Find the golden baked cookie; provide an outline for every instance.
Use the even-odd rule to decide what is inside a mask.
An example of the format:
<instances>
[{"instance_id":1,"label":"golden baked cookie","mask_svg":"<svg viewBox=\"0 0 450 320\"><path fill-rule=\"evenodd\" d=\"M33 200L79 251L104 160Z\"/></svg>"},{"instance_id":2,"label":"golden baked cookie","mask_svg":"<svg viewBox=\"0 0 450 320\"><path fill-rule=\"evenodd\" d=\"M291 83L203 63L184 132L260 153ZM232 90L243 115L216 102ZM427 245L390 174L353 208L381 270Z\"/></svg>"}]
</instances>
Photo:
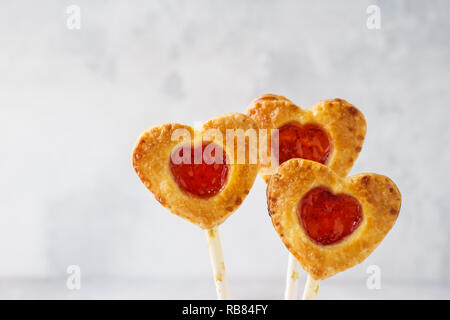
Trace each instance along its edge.
<instances>
[{"instance_id":1,"label":"golden baked cookie","mask_svg":"<svg viewBox=\"0 0 450 320\"><path fill-rule=\"evenodd\" d=\"M361 151L366 132L366 123L363 114L355 107L343 99L335 99L322 101L307 110L303 110L285 97L271 94L266 94L253 101L248 109L247 114L256 121L260 129L278 129L279 145L267 149L277 150L280 164L292 158L301 158L316 161L328 166L340 176L346 176ZM269 156L260 159L260 174L267 183L273 171L275 159ZM270 133L266 142L270 147Z\"/></svg>"},{"instance_id":2,"label":"golden baked cookie","mask_svg":"<svg viewBox=\"0 0 450 320\"><path fill-rule=\"evenodd\" d=\"M401 195L395 184L388 177L372 173L365 173L343 178L326 166L314 161L299 159L291 159L281 165L270 180L267 189L268 209L274 226L284 244L309 274L316 280L324 279L360 263L378 246L397 219L401 204Z\"/></svg>"},{"instance_id":3,"label":"golden baked cookie","mask_svg":"<svg viewBox=\"0 0 450 320\"><path fill-rule=\"evenodd\" d=\"M238 143L226 143L228 131L253 129L257 131L257 124L249 117L243 114L233 113L214 118L207 122L200 128L196 129L180 124L166 124L153 127L147 130L139 137L133 152L132 160L134 169L144 184L154 195L158 201L172 212L204 229L210 229L219 225L239 207L251 188L258 172L259 165L257 160L240 162L236 161ZM247 154L257 147L246 140L241 146Z\"/></svg>"}]
</instances>

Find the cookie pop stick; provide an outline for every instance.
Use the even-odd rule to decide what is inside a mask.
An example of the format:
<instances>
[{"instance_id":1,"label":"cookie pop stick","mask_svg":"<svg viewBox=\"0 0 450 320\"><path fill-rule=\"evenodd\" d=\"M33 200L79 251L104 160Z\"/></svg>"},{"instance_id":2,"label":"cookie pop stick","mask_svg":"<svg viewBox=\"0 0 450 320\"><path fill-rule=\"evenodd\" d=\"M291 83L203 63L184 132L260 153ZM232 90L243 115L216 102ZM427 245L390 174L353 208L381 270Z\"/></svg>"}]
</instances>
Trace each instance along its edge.
<instances>
[{"instance_id":1,"label":"cookie pop stick","mask_svg":"<svg viewBox=\"0 0 450 320\"><path fill-rule=\"evenodd\" d=\"M315 280L312 276L308 274L307 279L304 290L303 295L303 300L314 300L316 297L318 293L319 288L320 280Z\"/></svg>"},{"instance_id":2,"label":"cookie pop stick","mask_svg":"<svg viewBox=\"0 0 450 320\"><path fill-rule=\"evenodd\" d=\"M224 260L220 241L218 229L214 228L212 229L206 230L206 232L210 257L215 283L216 288L217 296L219 300L229 300L230 296L226 274Z\"/></svg>"},{"instance_id":3,"label":"cookie pop stick","mask_svg":"<svg viewBox=\"0 0 450 320\"><path fill-rule=\"evenodd\" d=\"M300 158L312 160L328 166L341 176L346 176L361 150L366 130L366 125L364 117L358 109L343 99L333 99L320 102L309 109L303 110L288 99L282 96L270 94L266 94L252 101L247 114L254 119L262 129L278 129L279 139L278 150L279 158L275 162L280 164L292 158ZM300 268L297 260L291 254L288 263L288 270L285 293L285 299L297 299L297 281ZM272 173L270 169L273 165L273 160L261 164L261 169L260 173L267 184Z\"/></svg>"},{"instance_id":4,"label":"cookie pop stick","mask_svg":"<svg viewBox=\"0 0 450 320\"><path fill-rule=\"evenodd\" d=\"M295 257L290 253L289 252L288 265L286 280L286 283L284 299L287 300L297 300L298 296L298 279L300 267L300 265Z\"/></svg>"}]
</instances>

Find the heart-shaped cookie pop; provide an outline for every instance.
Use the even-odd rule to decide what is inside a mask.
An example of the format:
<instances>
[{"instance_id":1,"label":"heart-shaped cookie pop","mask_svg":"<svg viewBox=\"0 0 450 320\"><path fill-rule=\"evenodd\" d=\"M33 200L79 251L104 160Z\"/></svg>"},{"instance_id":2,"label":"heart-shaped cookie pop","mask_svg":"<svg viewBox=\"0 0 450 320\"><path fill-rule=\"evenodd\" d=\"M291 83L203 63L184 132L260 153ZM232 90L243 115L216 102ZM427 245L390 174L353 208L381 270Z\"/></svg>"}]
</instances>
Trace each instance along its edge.
<instances>
[{"instance_id":1,"label":"heart-shaped cookie pop","mask_svg":"<svg viewBox=\"0 0 450 320\"><path fill-rule=\"evenodd\" d=\"M243 145L227 141L230 132L237 130L247 131L249 129L257 130L257 125L251 118L242 114L235 113L214 118L204 124L200 129L194 129L186 125L176 124L166 124L153 127L144 132L139 138L133 152L133 166L140 179L160 203L172 212L204 229L211 229L219 225L239 207L253 185L259 166L258 161L235 161L239 152L244 152L248 155L252 152L257 155L256 146L245 139Z\"/></svg>"},{"instance_id":2,"label":"heart-shaped cookie pop","mask_svg":"<svg viewBox=\"0 0 450 320\"><path fill-rule=\"evenodd\" d=\"M372 173L365 173L343 178L321 163L300 159L291 159L280 166L269 182L267 189L268 208L275 228L287 248L297 259L305 270L316 280L324 279L360 263L375 249L395 223L400 209L401 195L395 184L387 177Z\"/></svg>"},{"instance_id":3,"label":"heart-shaped cookie pop","mask_svg":"<svg viewBox=\"0 0 450 320\"><path fill-rule=\"evenodd\" d=\"M340 176L346 176L361 151L366 131L366 123L363 115L358 109L343 99L335 99L322 101L307 110L303 110L285 97L271 94L266 94L254 100L246 113L255 120L261 129L278 129L278 146L271 146L272 154L261 160L261 175L267 183L273 171L275 158L273 156L278 153L278 159L280 164L292 158L301 158L319 162L328 166ZM266 143L270 146L270 138Z\"/></svg>"}]
</instances>

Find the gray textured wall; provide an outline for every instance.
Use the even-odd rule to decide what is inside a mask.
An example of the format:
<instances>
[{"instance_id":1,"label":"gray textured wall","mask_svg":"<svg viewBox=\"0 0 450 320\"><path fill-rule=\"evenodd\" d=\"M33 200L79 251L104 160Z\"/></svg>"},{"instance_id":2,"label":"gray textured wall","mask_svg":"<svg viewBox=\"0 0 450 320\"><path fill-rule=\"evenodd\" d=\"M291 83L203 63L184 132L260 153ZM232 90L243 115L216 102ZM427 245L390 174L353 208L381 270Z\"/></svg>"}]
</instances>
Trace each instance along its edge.
<instances>
[{"instance_id":1,"label":"gray textured wall","mask_svg":"<svg viewBox=\"0 0 450 320\"><path fill-rule=\"evenodd\" d=\"M200 230L163 209L139 181L131 166L131 151L136 138L145 127L166 122L194 123L226 112L243 112L254 97L267 92L282 94L305 108L322 99L341 97L353 103L366 115L368 132L363 151L351 173L376 172L390 176L398 185L403 195L402 210L397 224L377 250L363 264L336 276L343 281L365 281L367 265L378 264L385 280L413 283L450 283L449 213L450 128L450 72L450 1L440 1L284 1L4 1L0 3L0 232L0 278L64 277L67 264L79 264L86 276L210 278L210 266L204 235ZM229 278L284 278L287 253L271 225L266 210L264 184L259 177L248 198L221 229ZM81 30L69 30L66 26L66 6L77 3L81 9ZM381 7L381 30L368 30L366 9L372 3Z\"/></svg>"}]
</instances>

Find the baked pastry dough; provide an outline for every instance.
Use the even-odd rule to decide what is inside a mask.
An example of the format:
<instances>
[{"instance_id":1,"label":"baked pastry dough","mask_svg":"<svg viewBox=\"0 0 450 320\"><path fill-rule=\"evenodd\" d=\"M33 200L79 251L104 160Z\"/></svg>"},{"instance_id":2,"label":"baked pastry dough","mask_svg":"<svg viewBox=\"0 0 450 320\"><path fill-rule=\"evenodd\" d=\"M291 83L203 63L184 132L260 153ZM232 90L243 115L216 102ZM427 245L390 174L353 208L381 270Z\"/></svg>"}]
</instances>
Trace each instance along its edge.
<instances>
[{"instance_id":1,"label":"baked pastry dough","mask_svg":"<svg viewBox=\"0 0 450 320\"><path fill-rule=\"evenodd\" d=\"M257 129L257 124L245 114L233 113L214 118L207 122L200 128L196 129L180 124L166 124L153 127L147 130L139 137L133 152L132 160L134 169L144 184L154 195L157 201L174 213L204 229L210 229L219 225L239 207L251 188L258 172L259 164L248 161L240 165L233 159L227 158L229 167L224 168L224 183L220 190L216 190L204 196L200 196L187 191L177 181L171 169L171 153L186 145L197 147L204 142L217 144L228 154L237 154L235 145L233 150L225 143L226 131L230 129ZM252 145L246 139L245 144L245 151L248 155ZM179 132L189 133L176 138ZM195 175L191 171L189 175Z\"/></svg>"},{"instance_id":2,"label":"baked pastry dough","mask_svg":"<svg viewBox=\"0 0 450 320\"><path fill-rule=\"evenodd\" d=\"M372 173L364 173L345 178L341 177L324 165L313 161L298 159L291 159L280 166L275 174L271 178L267 188L268 209L274 226L286 247L297 259L305 270L316 280L324 279L360 263L375 249L395 223L401 206L401 195L395 184L387 177ZM351 206L355 215L347 233L342 233L347 228L345 219L349 219L348 211L338 212L336 217L330 216L334 214L333 204L340 200L345 206ZM315 237L322 232L317 227L322 225L330 229L327 235L333 235L341 233L342 237L334 240ZM310 198L311 191L332 198L330 203L322 204L320 197ZM318 206L318 213L310 217L302 215L313 213L314 206Z\"/></svg>"},{"instance_id":3,"label":"baked pastry dough","mask_svg":"<svg viewBox=\"0 0 450 320\"><path fill-rule=\"evenodd\" d=\"M259 127L263 129L276 129L292 124L299 126L314 126L305 133L306 139L315 140L310 142L317 144L318 139L329 139L329 150L316 150L326 147L326 141L317 147L311 146L305 147L309 157L295 156L295 158L304 158L317 161L322 158L322 163L328 166L340 176L346 176L361 151L366 132L366 123L363 114L355 107L343 99L335 99L322 101L307 110L303 110L285 97L271 94L265 94L252 102L248 109L247 114L256 121ZM272 173L269 169L274 167L273 162L274 158L260 158L261 169L260 173L267 184ZM292 149L296 147L295 139L285 148ZM280 129L280 151L282 151L282 133ZM319 151L325 152L322 157L314 155ZM266 143L270 146L270 140ZM280 161L283 158L280 153ZM311 143L306 140L306 144Z\"/></svg>"}]
</instances>

